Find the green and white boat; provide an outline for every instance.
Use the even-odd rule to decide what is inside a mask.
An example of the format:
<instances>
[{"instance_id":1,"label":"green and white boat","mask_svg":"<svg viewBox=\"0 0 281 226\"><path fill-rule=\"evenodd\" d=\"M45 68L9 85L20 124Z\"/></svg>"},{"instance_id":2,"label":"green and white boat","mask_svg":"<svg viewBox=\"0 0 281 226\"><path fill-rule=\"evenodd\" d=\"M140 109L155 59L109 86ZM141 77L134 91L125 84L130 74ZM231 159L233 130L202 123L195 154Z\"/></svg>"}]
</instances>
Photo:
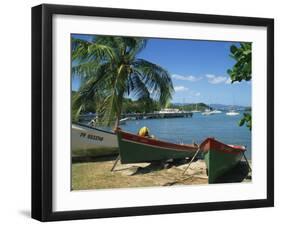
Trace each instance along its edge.
<instances>
[{"instance_id":1,"label":"green and white boat","mask_svg":"<svg viewBox=\"0 0 281 226\"><path fill-rule=\"evenodd\" d=\"M176 144L167 142L152 138L146 137L141 136L126 132L119 129L115 132L117 132L117 136L118 140L119 148L120 159L122 164L131 163L149 162L156 161L164 161L170 159L183 159L188 157L191 158L195 154L198 149L198 146L194 144Z\"/></svg>"},{"instance_id":2,"label":"green and white boat","mask_svg":"<svg viewBox=\"0 0 281 226\"><path fill-rule=\"evenodd\" d=\"M225 144L213 138L208 138L200 144L200 150L202 151L207 168L208 176L208 182L211 183L216 183L217 179L235 167L240 161L246 149L244 146L232 145Z\"/></svg>"}]
</instances>

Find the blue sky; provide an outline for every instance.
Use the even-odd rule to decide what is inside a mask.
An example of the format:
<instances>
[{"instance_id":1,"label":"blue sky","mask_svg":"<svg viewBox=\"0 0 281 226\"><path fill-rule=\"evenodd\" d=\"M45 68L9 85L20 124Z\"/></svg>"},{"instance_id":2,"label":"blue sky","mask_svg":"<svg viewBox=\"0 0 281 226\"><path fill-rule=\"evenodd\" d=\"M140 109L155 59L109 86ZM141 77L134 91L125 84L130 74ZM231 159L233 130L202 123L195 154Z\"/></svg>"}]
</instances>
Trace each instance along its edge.
<instances>
[{"instance_id":1,"label":"blue sky","mask_svg":"<svg viewBox=\"0 0 281 226\"><path fill-rule=\"evenodd\" d=\"M167 70L168 70L171 75L175 91L172 102L183 103L190 103L203 102L209 104L222 104L250 106L251 104L251 82L245 82L230 84L229 76L226 71L233 66L235 62L229 55L229 50L231 45L234 44L238 45L238 43L230 42L205 41L195 40L156 39L155 39L148 39L148 43L146 47L138 56L139 57L160 65ZM73 79L72 89L77 89L79 86L79 79ZM81 35L75 35L76 38L91 39L91 36Z\"/></svg>"}]
</instances>

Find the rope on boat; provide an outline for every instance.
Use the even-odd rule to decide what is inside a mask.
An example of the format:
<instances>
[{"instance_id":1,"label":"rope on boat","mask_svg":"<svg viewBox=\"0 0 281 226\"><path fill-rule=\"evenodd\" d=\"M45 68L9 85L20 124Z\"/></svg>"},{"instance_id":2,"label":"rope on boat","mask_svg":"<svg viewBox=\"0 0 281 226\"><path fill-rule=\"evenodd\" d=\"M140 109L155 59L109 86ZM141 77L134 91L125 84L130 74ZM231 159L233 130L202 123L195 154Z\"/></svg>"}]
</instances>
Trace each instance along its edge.
<instances>
[{"instance_id":1,"label":"rope on boat","mask_svg":"<svg viewBox=\"0 0 281 226\"><path fill-rule=\"evenodd\" d=\"M248 167L251 173L252 171L252 170L249 163L244 151L243 150L243 155L245 160L246 160Z\"/></svg>"},{"instance_id":2,"label":"rope on boat","mask_svg":"<svg viewBox=\"0 0 281 226\"><path fill-rule=\"evenodd\" d=\"M196 152L192 158L188 165L182 174L183 175L184 175L186 171L187 171L191 164L194 160L196 156L197 156L200 151L200 146L199 146Z\"/></svg>"}]
</instances>

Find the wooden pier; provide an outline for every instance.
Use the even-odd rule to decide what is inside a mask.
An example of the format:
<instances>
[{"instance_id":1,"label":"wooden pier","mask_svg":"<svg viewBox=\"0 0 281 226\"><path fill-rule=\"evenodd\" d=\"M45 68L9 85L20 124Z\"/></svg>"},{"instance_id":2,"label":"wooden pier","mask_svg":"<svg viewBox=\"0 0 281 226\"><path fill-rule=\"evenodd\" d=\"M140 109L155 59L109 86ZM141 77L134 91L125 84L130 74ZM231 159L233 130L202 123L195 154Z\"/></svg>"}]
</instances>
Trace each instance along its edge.
<instances>
[{"instance_id":1,"label":"wooden pier","mask_svg":"<svg viewBox=\"0 0 281 226\"><path fill-rule=\"evenodd\" d=\"M137 120L142 119L153 119L170 118L190 118L194 115L193 114L192 112L186 112L168 113L160 113L156 112L158 113L128 113L122 114L122 118L129 118Z\"/></svg>"},{"instance_id":2,"label":"wooden pier","mask_svg":"<svg viewBox=\"0 0 281 226\"><path fill-rule=\"evenodd\" d=\"M185 112L167 113L162 113L156 112L154 113L125 113L121 114L121 118L128 118L132 120L152 119L156 119L171 118L192 118L193 114L192 112ZM89 121L93 119L98 115L94 113L90 114L85 114L80 116L80 120L85 121Z\"/></svg>"}]
</instances>

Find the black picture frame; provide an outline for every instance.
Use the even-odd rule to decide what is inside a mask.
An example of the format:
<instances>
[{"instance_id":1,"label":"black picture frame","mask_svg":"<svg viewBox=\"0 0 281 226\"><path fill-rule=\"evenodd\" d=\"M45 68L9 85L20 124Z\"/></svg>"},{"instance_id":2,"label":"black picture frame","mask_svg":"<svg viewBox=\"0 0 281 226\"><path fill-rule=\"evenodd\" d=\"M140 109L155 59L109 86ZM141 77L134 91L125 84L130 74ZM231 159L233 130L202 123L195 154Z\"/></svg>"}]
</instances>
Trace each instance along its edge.
<instances>
[{"instance_id":1,"label":"black picture frame","mask_svg":"<svg viewBox=\"0 0 281 226\"><path fill-rule=\"evenodd\" d=\"M32 218L42 221L70 220L75 219L98 218L130 216L140 215L161 214L202 211L224 210L265 207L270 207L274 206L274 19L229 16L208 15L170 12L150 11L110 8L103 8L76 6L56 5L43 4L32 8ZM263 199L240 201L234 201L187 204L176 204L153 206L85 210L77 210L61 212L54 212L52 209L52 139L52 71L52 19L54 14L92 16L118 18L144 19L151 20L174 21L217 24L230 25L237 25L258 26L267 28L267 151L267 198Z\"/></svg>"}]
</instances>

